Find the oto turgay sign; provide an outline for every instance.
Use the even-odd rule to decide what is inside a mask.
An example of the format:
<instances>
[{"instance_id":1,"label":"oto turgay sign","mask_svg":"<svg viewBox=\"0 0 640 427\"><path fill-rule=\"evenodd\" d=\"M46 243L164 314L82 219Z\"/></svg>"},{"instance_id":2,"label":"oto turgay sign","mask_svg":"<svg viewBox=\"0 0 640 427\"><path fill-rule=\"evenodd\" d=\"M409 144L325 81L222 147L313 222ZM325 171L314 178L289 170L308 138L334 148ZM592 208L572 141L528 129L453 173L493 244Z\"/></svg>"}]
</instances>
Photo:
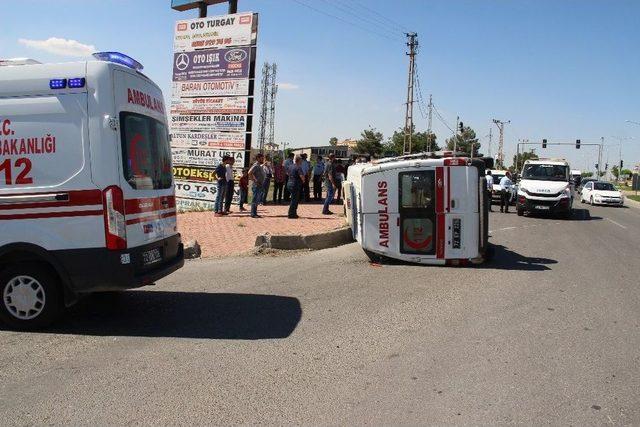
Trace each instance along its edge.
<instances>
[{"instance_id":1,"label":"oto turgay sign","mask_svg":"<svg viewBox=\"0 0 640 427\"><path fill-rule=\"evenodd\" d=\"M251 144L253 93L253 81L255 74L255 57L257 34L257 13L243 12L235 14L177 21L175 27L173 61L173 90L170 111L171 143L178 208L184 210L211 209L215 198L215 169L225 154L235 158L234 170L237 180L243 167L248 166ZM235 201L238 194L236 185Z\"/></svg>"}]
</instances>

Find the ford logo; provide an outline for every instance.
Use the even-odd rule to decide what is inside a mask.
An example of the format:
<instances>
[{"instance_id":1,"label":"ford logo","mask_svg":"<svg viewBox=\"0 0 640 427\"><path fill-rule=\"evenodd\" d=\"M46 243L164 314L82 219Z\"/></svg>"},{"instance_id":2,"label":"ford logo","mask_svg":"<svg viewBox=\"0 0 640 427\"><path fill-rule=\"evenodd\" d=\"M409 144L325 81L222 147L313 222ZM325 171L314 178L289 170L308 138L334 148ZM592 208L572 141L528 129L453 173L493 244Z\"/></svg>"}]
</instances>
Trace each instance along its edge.
<instances>
[{"instance_id":1,"label":"ford logo","mask_svg":"<svg viewBox=\"0 0 640 427\"><path fill-rule=\"evenodd\" d=\"M228 62L241 62L245 60L247 56L247 55L246 51L239 49L232 49L225 54L225 60Z\"/></svg>"}]
</instances>

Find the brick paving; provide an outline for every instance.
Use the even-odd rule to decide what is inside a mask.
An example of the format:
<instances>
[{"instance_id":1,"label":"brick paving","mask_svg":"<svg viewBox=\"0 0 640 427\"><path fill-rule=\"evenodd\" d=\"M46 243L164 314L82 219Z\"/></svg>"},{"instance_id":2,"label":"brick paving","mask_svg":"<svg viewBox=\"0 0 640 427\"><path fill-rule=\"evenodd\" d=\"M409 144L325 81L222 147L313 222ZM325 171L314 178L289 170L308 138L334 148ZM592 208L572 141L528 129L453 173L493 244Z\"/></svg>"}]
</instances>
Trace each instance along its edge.
<instances>
[{"instance_id":1,"label":"brick paving","mask_svg":"<svg viewBox=\"0 0 640 427\"><path fill-rule=\"evenodd\" d=\"M233 205L229 215L222 217L215 217L213 212L191 212L178 214L178 227L184 242L194 239L201 245L202 257L220 257L237 255L249 252L254 248L256 237L267 232L273 235L309 235L331 230L342 227L345 223L342 205L334 204L330 209L336 214L327 216L321 214L322 204L300 204L298 210L299 219L287 219L288 205L273 205L259 206L258 212L263 218L250 218L249 211L240 213L237 205ZM250 209L250 205L246 205L246 209Z\"/></svg>"}]
</instances>

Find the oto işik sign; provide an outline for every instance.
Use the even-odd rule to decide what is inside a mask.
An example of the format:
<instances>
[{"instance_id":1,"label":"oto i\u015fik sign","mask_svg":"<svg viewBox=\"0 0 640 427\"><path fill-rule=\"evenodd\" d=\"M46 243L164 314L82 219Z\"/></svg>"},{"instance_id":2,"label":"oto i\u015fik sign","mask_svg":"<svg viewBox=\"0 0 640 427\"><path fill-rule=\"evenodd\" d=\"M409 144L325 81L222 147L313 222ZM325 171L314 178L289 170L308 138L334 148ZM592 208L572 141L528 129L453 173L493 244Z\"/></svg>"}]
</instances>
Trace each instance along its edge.
<instances>
[{"instance_id":1,"label":"oto i\u015fik sign","mask_svg":"<svg viewBox=\"0 0 640 427\"><path fill-rule=\"evenodd\" d=\"M237 180L242 168L248 166L251 145L253 81L255 74L255 58L257 34L257 15L249 11L235 14L177 21L174 28L173 59L173 88L171 104L169 109L173 170L176 188L177 206L182 210L211 209L215 194L215 168L221 161L223 155L230 155L235 159L234 168Z\"/></svg>"}]
</instances>

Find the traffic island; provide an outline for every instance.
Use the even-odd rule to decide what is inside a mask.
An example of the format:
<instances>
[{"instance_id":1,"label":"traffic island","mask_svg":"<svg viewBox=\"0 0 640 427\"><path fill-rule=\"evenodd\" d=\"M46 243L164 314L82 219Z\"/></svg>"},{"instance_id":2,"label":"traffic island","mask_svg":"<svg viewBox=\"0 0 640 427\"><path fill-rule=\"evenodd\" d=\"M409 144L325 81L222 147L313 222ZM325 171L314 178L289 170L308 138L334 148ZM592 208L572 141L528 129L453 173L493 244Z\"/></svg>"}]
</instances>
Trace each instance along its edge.
<instances>
[{"instance_id":1,"label":"traffic island","mask_svg":"<svg viewBox=\"0 0 640 427\"><path fill-rule=\"evenodd\" d=\"M257 249L296 250L319 250L338 246L353 242L353 238L351 229L347 227L334 230L310 235L273 235L266 233L257 237L255 245Z\"/></svg>"}]
</instances>

